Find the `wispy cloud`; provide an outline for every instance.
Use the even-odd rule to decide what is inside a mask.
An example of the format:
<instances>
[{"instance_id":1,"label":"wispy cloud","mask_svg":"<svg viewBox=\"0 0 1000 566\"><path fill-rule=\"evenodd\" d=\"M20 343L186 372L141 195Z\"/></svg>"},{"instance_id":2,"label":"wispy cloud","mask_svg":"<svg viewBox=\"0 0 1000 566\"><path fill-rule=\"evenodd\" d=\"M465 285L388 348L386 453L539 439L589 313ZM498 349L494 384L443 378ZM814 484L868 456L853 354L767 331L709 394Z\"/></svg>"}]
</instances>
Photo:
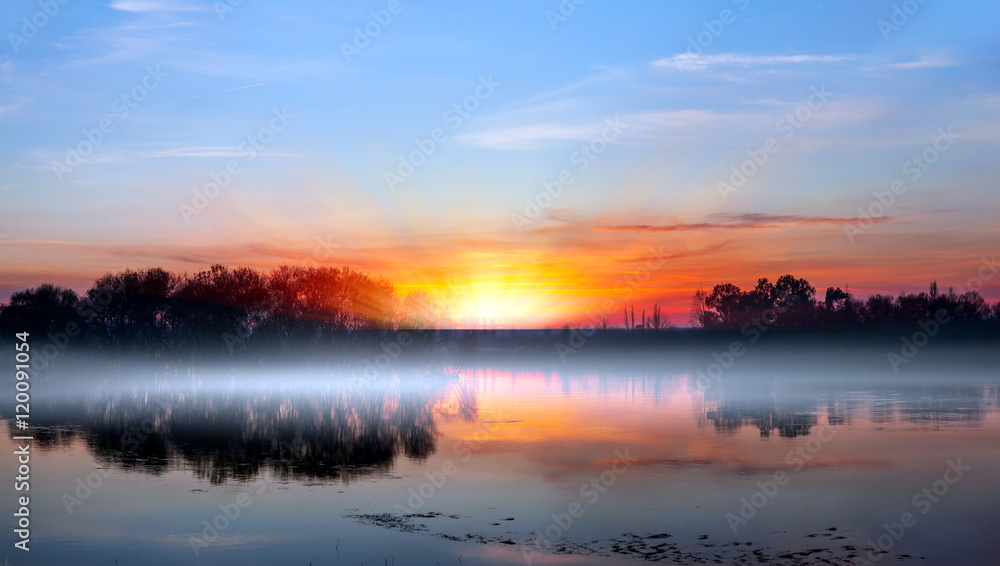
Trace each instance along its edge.
<instances>
[{"instance_id":1,"label":"wispy cloud","mask_svg":"<svg viewBox=\"0 0 1000 566\"><path fill-rule=\"evenodd\" d=\"M760 98L762 99L746 100L738 102L739 104L746 105L775 106L787 106L793 103L791 101L774 98Z\"/></svg>"},{"instance_id":2,"label":"wispy cloud","mask_svg":"<svg viewBox=\"0 0 1000 566\"><path fill-rule=\"evenodd\" d=\"M153 0L119 0L111 3L110 8L117 10L138 13L169 11L175 12L180 11L188 12L195 11L208 11L210 7L204 6L194 6L186 5L176 2L161 2Z\"/></svg>"},{"instance_id":3,"label":"wispy cloud","mask_svg":"<svg viewBox=\"0 0 1000 566\"><path fill-rule=\"evenodd\" d=\"M565 95L593 86L614 81L619 81L629 78L629 74L626 70L618 68L604 68L600 74L594 75L557 88L539 92L525 99L507 103L502 107L506 110L513 109L526 109L530 111L539 108L538 103L554 99L563 100Z\"/></svg>"},{"instance_id":4,"label":"wispy cloud","mask_svg":"<svg viewBox=\"0 0 1000 566\"><path fill-rule=\"evenodd\" d=\"M777 215L754 213L742 214L712 214L707 218L719 220L694 223L679 223L658 225L640 224L635 225L601 226L594 228L599 231L671 232L711 230L753 229L772 228L788 225L807 225L840 224L853 220L849 218L793 215ZM886 222L895 217L884 216L873 220L877 222Z\"/></svg>"},{"instance_id":5,"label":"wispy cloud","mask_svg":"<svg viewBox=\"0 0 1000 566\"><path fill-rule=\"evenodd\" d=\"M888 64L883 66L887 68L898 69L912 69L935 68L948 67L957 65L956 62L948 58L940 56L921 56L918 60L909 62Z\"/></svg>"},{"instance_id":6,"label":"wispy cloud","mask_svg":"<svg viewBox=\"0 0 1000 566\"><path fill-rule=\"evenodd\" d=\"M127 144L122 146L103 148L99 151L95 151L88 156L85 163L89 165L102 165L126 163L139 159L178 159L201 158L247 158L248 150L233 146L197 146L165 147L157 149L136 149L136 146L144 146L153 144ZM37 150L32 153L32 157L46 163L54 161L63 161L66 152ZM270 157L296 155L292 153L272 151L269 149L266 155ZM28 169L47 170L52 168L50 164L36 167L26 166L20 168Z\"/></svg>"},{"instance_id":7,"label":"wispy cloud","mask_svg":"<svg viewBox=\"0 0 1000 566\"><path fill-rule=\"evenodd\" d=\"M750 55L730 53L709 55L705 54L682 53L651 62L654 67L673 68L684 70L702 70L714 66L769 66L820 63L835 63L853 60L853 56L837 55Z\"/></svg>"},{"instance_id":8,"label":"wispy cloud","mask_svg":"<svg viewBox=\"0 0 1000 566\"><path fill-rule=\"evenodd\" d=\"M459 139L464 143L496 149L534 149L547 142L573 140L584 141L593 137L602 127L598 124L576 125L535 124L529 125L491 130L463 135Z\"/></svg>"},{"instance_id":9,"label":"wispy cloud","mask_svg":"<svg viewBox=\"0 0 1000 566\"><path fill-rule=\"evenodd\" d=\"M228 89L227 89L211 93L204 94L174 101L167 102L154 106L153 108L175 104L194 100L202 98L236 91L260 86L264 86L268 83L256 83Z\"/></svg>"},{"instance_id":10,"label":"wispy cloud","mask_svg":"<svg viewBox=\"0 0 1000 566\"><path fill-rule=\"evenodd\" d=\"M139 159L180 158L202 158L247 157L248 153L246 149L230 146L194 146L192 147L183 147L154 150L137 151L129 154L125 157ZM272 157L277 156L287 156L294 155L293 153L272 151L268 149L267 155Z\"/></svg>"},{"instance_id":11,"label":"wispy cloud","mask_svg":"<svg viewBox=\"0 0 1000 566\"><path fill-rule=\"evenodd\" d=\"M615 118L626 128L624 136L618 139L618 143L643 143L668 137L676 139L704 136L706 126L725 122L732 131L737 120L749 120L758 115L753 113L733 114L700 109L682 109L662 111L641 111ZM546 144L570 141L588 141L599 135L607 126L606 120L577 124L535 123L484 130L463 135L458 138L462 143L495 149L512 150L526 150L543 148Z\"/></svg>"}]
</instances>

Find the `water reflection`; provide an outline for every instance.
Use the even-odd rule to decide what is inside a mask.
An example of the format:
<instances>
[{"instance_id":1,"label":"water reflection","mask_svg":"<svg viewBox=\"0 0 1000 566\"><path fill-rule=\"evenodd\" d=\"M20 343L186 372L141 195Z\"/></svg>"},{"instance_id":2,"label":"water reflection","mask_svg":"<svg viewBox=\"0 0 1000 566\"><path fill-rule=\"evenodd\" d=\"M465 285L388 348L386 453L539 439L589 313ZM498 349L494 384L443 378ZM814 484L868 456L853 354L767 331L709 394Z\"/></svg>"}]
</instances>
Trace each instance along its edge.
<instances>
[{"instance_id":1,"label":"water reflection","mask_svg":"<svg viewBox=\"0 0 1000 566\"><path fill-rule=\"evenodd\" d=\"M809 435L823 414L830 426L848 425L860 418L876 425L907 423L930 429L957 426L976 426L987 414L998 410L998 387L978 384L952 384L939 382L890 386L877 389L866 387L827 385L821 388L815 387L820 381L809 381L810 389L805 391L784 379L748 379L723 384L719 388L707 391L699 404L699 419L702 426L710 423L719 434L732 436L746 426L758 428L761 438L769 438L775 431L780 438L790 439Z\"/></svg>"},{"instance_id":2,"label":"water reflection","mask_svg":"<svg viewBox=\"0 0 1000 566\"><path fill-rule=\"evenodd\" d=\"M196 477L218 484L251 481L265 471L278 478L298 480L349 480L389 470L398 455L421 461L434 453L438 434L434 414L454 414L465 420L476 418L475 398L449 380L413 381L405 387L337 383L306 392L257 391L209 392L138 390L90 397L80 402L49 403L37 410L36 424L50 426L37 432L41 448L59 449L81 438L101 464L157 475L182 467L191 469Z\"/></svg>"},{"instance_id":3,"label":"water reflection","mask_svg":"<svg viewBox=\"0 0 1000 566\"><path fill-rule=\"evenodd\" d=\"M557 394L549 403L568 403L584 394L603 396L623 412L636 396L653 401L678 392L690 396L696 427L732 437L748 426L757 429L761 438L793 439L811 435L823 416L829 426L844 426L860 418L871 424L908 423L929 429L974 425L999 407L997 386L931 383L888 386L876 389L831 380L749 377L722 381L707 391L694 389L685 375L586 375L510 374L471 370L437 379L398 377L383 383L358 385L347 380L330 380L300 388L254 388L187 386L159 382L101 390L80 400L45 401L35 406L34 414L39 448L57 451L81 439L100 464L156 476L180 468L214 484L253 481L264 472L289 481L334 480L349 482L367 475L388 473L399 456L422 462L435 452L442 424L456 422L474 423L479 417L479 399L503 381L517 400L518 391ZM540 412L560 410L558 405L550 404Z\"/></svg>"},{"instance_id":4,"label":"water reflection","mask_svg":"<svg viewBox=\"0 0 1000 566\"><path fill-rule=\"evenodd\" d=\"M755 426L759 429L761 437L768 438L774 430L782 438L793 438L808 435L817 422L817 415L810 413L798 412L772 406L762 406L758 404L731 401L726 403L720 403L717 408L706 412L706 418L713 423L716 431L720 434L733 435L745 425Z\"/></svg>"}]
</instances>

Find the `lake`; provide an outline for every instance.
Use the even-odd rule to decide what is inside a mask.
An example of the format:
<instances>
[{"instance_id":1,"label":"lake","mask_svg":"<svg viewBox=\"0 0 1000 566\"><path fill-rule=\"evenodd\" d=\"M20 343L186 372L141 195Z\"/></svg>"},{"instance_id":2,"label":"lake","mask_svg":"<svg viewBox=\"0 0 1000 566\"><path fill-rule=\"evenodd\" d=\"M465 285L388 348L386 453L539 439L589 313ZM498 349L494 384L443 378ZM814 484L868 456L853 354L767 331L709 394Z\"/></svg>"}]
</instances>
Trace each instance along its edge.
<instances>
[{"instance_id":1,"label":"lake","mask_svg":"<svg viewBox=\"0 0 1000 566\"><path fill-rule=\"evenodd\" d=\"M684 361L661 359L631 363L504 364L490 358L432 371L401 366L372 379L357 379L328 368L153 370L138 364L107 371L72 366L32 384L30 553L6 547L9 564L463 564L633 564L649 560L669 564L844 564L913 561L922 565L994 563L1000 552L996 504L1000 490L1000 378L995 364L946 361L894 373L887 365L847 363L841 353L818 359L761 356L706 382L694 368L713 359L692 354ZM10 508L14 508L15 460L0 457ZM16 451L10 406L4 406L3 453Z\"/></svg>"}]
</instances>

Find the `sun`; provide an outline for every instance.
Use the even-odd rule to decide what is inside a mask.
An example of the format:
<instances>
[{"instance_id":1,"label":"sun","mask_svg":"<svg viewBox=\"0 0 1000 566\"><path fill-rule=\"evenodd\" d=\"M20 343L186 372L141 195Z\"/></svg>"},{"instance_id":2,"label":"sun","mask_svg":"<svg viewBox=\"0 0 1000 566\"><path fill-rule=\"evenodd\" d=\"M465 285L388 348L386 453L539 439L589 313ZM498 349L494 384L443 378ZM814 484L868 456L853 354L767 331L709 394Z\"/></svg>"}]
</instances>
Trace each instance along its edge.
<instances>
[{"instance_id":1,"label":"sun","mask_svg":"<svg viewBox=\"0 0 1000 566\"><path fill-rule=\"evenodd\" d=\"M552 305L545 300L548 296L547 290L538 286L534 279L517 274L508 265L490 265L476 270L465 277L428 285L420 285L421 289L428 293L440 307L440 327L463 328L525 328L536 327L546 323L546 309Z\"/></svg>"},{"instance_id":2,"label":"sun","mask_svg":"<svg viewBox=\"0 0 1000 566\"><path fill-rule=\"evenodd\" d=\"M493 305L487 305L479 307L478 317L484 321L495 321L497 317L497 314L500 309L495 308ZM503 314L501 310L500 316L503 317ZM492 325L493 323L489 323Z\"/></svg>"},{"instance_id":3,"label":"sun","mask_svg":"<svg viewBox=\"0 0 1000 566\"><path fill-rule=\"evenodd\" d=\"M453 317L458 326L470 328L499 328L516 326L529 315L522 307L527 297L521 296L517 289L506 281L481 278L467 281L465 285L458 286L459 293L451 305Z\"/></svg>"},{"instance_id":4,"label":"sun","mask_svg":"<svg viewBox=\"0 0 1000 566\"><path fill-rule=\"evenodd\" d=\"M450 256L447 269L415 271L410 274L412 278L397 286L403 293L424 292L433 305L433 319L437 328L515 329L540 328L558 326L569 321L578 310L581 295L566 291L579 282L575 273L547 263L542 255L529 250L518 250L514 252L462 252Z\"/></svg>"}]
</instances>

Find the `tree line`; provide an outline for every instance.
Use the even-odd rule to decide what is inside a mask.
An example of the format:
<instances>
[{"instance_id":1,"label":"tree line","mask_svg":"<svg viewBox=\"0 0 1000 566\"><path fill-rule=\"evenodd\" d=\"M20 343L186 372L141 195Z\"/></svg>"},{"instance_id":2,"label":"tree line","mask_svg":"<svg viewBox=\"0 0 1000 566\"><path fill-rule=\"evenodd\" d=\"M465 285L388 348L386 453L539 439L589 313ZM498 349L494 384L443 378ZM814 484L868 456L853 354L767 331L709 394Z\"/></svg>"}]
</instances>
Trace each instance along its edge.
<instances>
[{"instance_id":1,"label":"tree line","mask_svg":"<svg viewBox=\"0 0 1000 566\"><path fill-rule=\"evenodd\" d=\"M423 292L399 298L388 280L350 268L282 266L267 273L246 267L233 268L217 264L194 274L177 274L158 267L109 273L97 279L83 295L48 283L13 294L8 302L0 306L0 332L29 332L37 339L53 336L74 337L74 342L106 350L157 353L174 350L229 351L246 348L253 342L287 348L303 344L343 343L366 333L396 328L427 328L435 324L436 308Z\"/></svg>"},{"instance_id":2,"label":"tree line","mask_svg":"<svg viewBox=\"0 0 1000 566\"><path fill-rule=\"evenodd\" d=\"M194 274L177 274L158 267L109 273L97 279L83 295L49 283L14 293L6 304L0 304L0 337L10 337L16 332L30 332L34 339L48 340L61 350L69 341L75 346L92 346L100 350L151 355L229 353L240 351L325 352L342 347L356 350L359 345L377 346L382 332L395 329L433 329L441 325L443 309L421 291L400 297L387 279L350 268L282 266L267 272L244 267L233 268L217 264ZM991 305L977 292L939 292L936 282L926 292L894 295L874 294L862 300L839 288L829 287L820 301L808 280L785 274L772 283L764 277L749 291L727 282L717 285L709 292L699 288L692 298L690 321L693 327L708 329L784 328L789 329L849 329L914 328L927 321L945 319L952 327L1000 327L1000 301ZM625 328L657 331L671 327L657 304L649 317L643 309L637 322L634 308L625 312ZM600 327L609 328L605 319Z\"/></svg>"},{"instance_id":3,"label":"tree line","mask_svg":"<svg viewBox=\"0 0 1000 566\"><path fill-rule=\"evenodd\" d=\"M772 283L766 278L760 278L754 288L745 291L730 282L717 285L709 292L700 289L693 294L689 319L693 326L710 329L747 329L751 327L798 329L815 328L831 329L842 328L850 329L913 328L930 320L947 320L953 326L1000 325L1000 301L991 305L976 291L956 292L952 287L946 292L939 292L937 282L932 282L927 291L918 293L901 293L897 296L876 293L862 300L837 287L828 287L822 300L817 299L815 288L805 279L785 274Z\"/></svg>"}]
</instances>

